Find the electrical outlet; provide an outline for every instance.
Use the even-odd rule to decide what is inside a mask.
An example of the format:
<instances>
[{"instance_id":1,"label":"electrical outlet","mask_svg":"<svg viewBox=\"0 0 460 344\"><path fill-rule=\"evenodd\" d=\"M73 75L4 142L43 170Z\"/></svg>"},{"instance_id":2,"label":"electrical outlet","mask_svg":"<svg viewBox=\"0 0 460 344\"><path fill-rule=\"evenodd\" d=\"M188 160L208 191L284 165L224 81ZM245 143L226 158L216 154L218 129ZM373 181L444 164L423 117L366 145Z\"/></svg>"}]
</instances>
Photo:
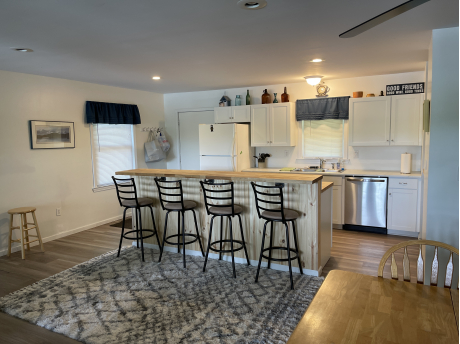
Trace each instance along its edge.
<instances>
[{"instance_id":1,"label":"electrical outlet","mask_svg":"<svg viewBox=\"0 0 460 344\"><path fill-rule=\"evenodd\" d=\"M354 158L359 158L359 151L355 150L357 151L354 151Z\"/></svg>"},{"instance_id":2,"label":"electrical outlet","mask_svg":"<svg viewBox=\"0 0 460 344\"><path fill-rule=\"evenodd\" d=\"M289 151L287 150L283 151L285 152L285 157L288 157L289 155Z\"/></svg>"},{"instance_id":3,"label":"electrical outlet","mask_svg":"<svg viewBox=\"0 0 460 344\"><path fill-rule=\"evenodd\" d=\"M61 208L56 208L56 216L61 216Z\"/></svg>"}]
</instances>

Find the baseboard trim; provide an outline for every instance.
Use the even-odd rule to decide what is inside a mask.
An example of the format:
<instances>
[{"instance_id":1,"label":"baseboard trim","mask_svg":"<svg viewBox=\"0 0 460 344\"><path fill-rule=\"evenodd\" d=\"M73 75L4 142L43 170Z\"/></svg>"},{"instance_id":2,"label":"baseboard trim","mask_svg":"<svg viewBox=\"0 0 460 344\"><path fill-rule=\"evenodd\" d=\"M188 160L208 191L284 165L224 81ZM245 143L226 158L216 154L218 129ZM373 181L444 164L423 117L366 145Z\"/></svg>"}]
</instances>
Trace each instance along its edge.
<instances>
[{"instance_id":1,"label":"baseboard trim","mask_svg":"<svg viewBox=\"0 0 460 344\"><path fill-rule=\"evenodd\" d=\"M419 234L419 232L403 231L396 230L392 230L388 229L387 232L388 235L406 236L410 237L414 237L418 238Z\"/></svg>"},{"instance_id":2,"label":"baseboard trim","mask_svg":"<svg viewBox=\"0 0 460 344\"><path fill-rule=\"evenodd\" d=\"M74 234L105 224L122 219L123 218L122 214L114 217L83 226L74 229L59 233L46 237L42 237L43 244L44 243ZM20 243L16 243L12 245L11 253L13 253L21 250ZM4 249L0 250L0 256L5 256L8 252L8 246ZM36 246L40 243L34 242L29 245L32 247ZM46 246L45 249L46 252Z\"/></svg>"},{"instance_id":3,"label":"baseboard trim","mask_svg":"<svg viewBox=\"0 0 460 344\"><path fill-rule=\"evenodd\" d=\"M289 267L286 265L271 263L271 269L282 271L289 271ZM303 273L309 275L318 277L321 273L319 271L307 269L303 268ZM202 256L201 251L192 250L186 249L185 252L186 255L197 256ZM246 259L239 257L235 257L235 263L242 264L247 264ZM165 251L177 253L177 247L165 246L164 249ZM159 246L154 244L144 243L144 247L159 250ZM219 254L210 252L208 258L211 259L219 259ZM223 255L222 260L231 262L231 256ZM251 266L258 266L258 260L250 260ZM292 267L292 272L300 273L299 267ZM262 261L261 267L267 267L268 263L266 261ZM131 245L136 246L136 242L134 240Z\"/></svg>"}]
</instances>

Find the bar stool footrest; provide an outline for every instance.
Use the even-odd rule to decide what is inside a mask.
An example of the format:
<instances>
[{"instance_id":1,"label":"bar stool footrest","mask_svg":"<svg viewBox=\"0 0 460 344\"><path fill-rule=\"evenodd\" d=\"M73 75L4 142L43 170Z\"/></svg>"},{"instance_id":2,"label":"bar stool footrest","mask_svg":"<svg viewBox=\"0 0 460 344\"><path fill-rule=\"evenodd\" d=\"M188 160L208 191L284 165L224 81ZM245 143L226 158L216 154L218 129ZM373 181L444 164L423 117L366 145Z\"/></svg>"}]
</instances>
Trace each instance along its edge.
<instances>
[{"instance_id":1,"label":"bar stool footrest","mask_svg":"<svg viewBox=\"0 0 460 344\"><path fill-rule=\"evenodd\" d=\"M231 249L227 250L222 250L213 248L212 246L216 244L224 243L226 242L231 243L231 240L229 239L225 239L221 240L218 240L211 243L209 249L215 252L222 253L228 253L232 252L232 250ZM238 240L233 240L233 244L234 243L241 245L240 247L236 248L233 249L233 253L243 249L243 245L242 241Z\"/></svg>"},{"instance_id":2,"label":"bar stool footrest","mask_svg":"<svg viewBox=\"0 0 460 344\"><path fill-rule=\"evenodd\" d=\"M194 234L190 234L186 233L185 236L196 238L194 240L187 242L184 244L181 242L171 242L167 240L171 238L180 237L182 240L182 235L184 234L177 234L171 235L167 237L164 239L165 243L167 243L171 245L175 245L177 246L182 245L187 245L195 242L198 240L198 236Z\"/></svg>"},{"instance_id":3,"label":"bar stool footrest","mask_svg":"<svg viewBox=\"0 0 460 344\"><path fill-rule=\"evenodd\" d=\"M275 261L286 261L293 260L297 259L298 255L298 253L295 249L291 248L290 247L289 251L295 254L295 256L290 258L271 258L267 256L265 256L262 252L262 257L268 260ZM287 247L271 247L263 249L263 252L271 250L281 250L286 251L288 250Z\"/></svg>"},{"instance_id":4,"label":"bar stool footrest","mask_svg":"<svg viewBox=\"0 0 460 344\"><path fill-rule=\"evenodd\" d=\"M155 235L155 231L150 229L144 229L142 230L143 234L142 239L150 238L151 237ZM135 237L127 237L128 234L135 233L139 232L140 235L140 231L134 230L131 231L129 231L123 234L123 238L130 240L134 240L141 239L141 238L139 235L139 238ZM152 233L149 235L143 235L146 233Z\"/></svg>"}]
</instances>

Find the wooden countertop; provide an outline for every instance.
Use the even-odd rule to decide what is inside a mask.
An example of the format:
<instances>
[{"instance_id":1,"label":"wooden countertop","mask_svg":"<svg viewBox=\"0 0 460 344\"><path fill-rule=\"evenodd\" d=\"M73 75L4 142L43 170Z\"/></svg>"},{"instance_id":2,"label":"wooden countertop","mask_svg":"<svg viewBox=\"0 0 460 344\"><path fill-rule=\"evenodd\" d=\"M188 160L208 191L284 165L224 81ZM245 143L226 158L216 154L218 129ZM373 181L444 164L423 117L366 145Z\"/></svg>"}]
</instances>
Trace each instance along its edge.
<instances>
[{"instance_id":1,"label":"wooden countertop","mask_svg":"<svg viewBox=\"0 0 460 344\"><path fill-rule=\"evenodd\" d=\"M369 276L351 272L334 270L329 273L312 302L289 339L288 344L313 343L317 344L362 343L397 343L401 344L442 343L458 343L458 331L449 289Z\"/></svg>"},{"instance_id":2,"label":"wooden countertop","mask_svg":"<svg viewBox=\"0 0 460 344\"><path fill-rule=\"evenodd\" d=\"M115 173L116 175L135 176L155 176L166 177L187 178L208 179L231 180L265 181L269 180L272 182L292 182L302 184L309 184L317 182L323 178L321 175L301 174L268 173L246 172L213 171L201 170L184 170L162 169L132 169L134 170L119 171Z\"/></svg>"},{"instance_id":3,"label":"wooden countertop","mask_svg":"<svg viewBox=\"0 0 460 344\"><path fill-rule=\"evenodd\" d=\"M322 192L323 192L328 189L332 187L333 186L333 182L324 182L323 180L322 185L321 193Z\"/></svg>"}]
</instances>

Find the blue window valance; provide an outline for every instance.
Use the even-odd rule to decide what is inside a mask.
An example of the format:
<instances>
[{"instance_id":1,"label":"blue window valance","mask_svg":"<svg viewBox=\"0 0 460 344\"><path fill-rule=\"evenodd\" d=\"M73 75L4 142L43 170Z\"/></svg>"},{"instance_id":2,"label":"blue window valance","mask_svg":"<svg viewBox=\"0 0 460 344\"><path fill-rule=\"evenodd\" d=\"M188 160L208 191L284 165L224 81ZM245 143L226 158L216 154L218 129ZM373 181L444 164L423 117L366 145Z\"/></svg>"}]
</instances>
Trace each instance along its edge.
<instances>
[{"instance_id":1,"label":"blue window valance","mask_svg":"<svg viewBox=\"0 0 460 344\"><path fill-rule=\"evenodd\" d=\"M308 120L340 119L344 120L349 118L349 96L344 97L338 97L315 99L304 99L296 101L296 117L297 121Z\"/></svg>"},{"instance_id":2,"label":"blue window valance","mask_svg":"<svg viewBox=\"0 0 460 344\"><path fill-rule=\"evenodd\" d=\"M140 114L137 105L126 104L110 103L99 102L91 101L86 101L86 119L87 123L94 123L117 124L140 124L141 122Z\"/></svg>"}]
</instances>

